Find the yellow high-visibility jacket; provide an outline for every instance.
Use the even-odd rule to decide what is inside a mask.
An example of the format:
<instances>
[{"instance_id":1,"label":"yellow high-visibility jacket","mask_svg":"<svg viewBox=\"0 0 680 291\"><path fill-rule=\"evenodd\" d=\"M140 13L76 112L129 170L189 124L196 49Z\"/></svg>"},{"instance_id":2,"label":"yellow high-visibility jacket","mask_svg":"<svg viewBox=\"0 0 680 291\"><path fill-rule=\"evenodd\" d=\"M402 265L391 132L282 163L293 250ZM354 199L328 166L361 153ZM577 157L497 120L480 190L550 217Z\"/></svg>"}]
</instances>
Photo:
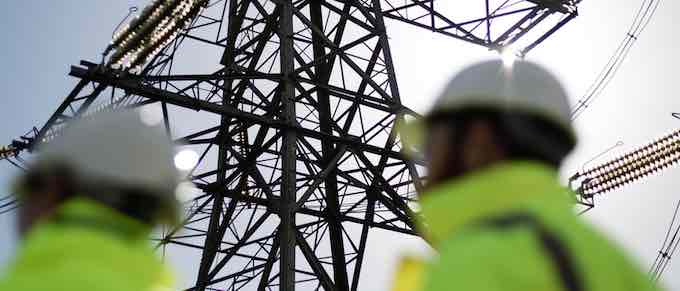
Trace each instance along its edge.
<instances>
[{"instance_id":1,"label":"yellow high-visibility jacket","mask_svg":"<svg viewBox=\"0 0 680 291\"><path fill-rule=\"evenodd\" d=\"M36 291L63 290L74 291L81 290L118 291L157 291L174 289L174 279L153 252L149 241L150 227L121 214L114 210L96 202L85 199L77 198L66 202L50 220L38 224L26 236L13 263L4 278L0 279L0 290L17 291L27 290Z\"/></svg>"},{"instance_id":2,"label":"yellow high-visibility jacket","mask_svg":"<svg viewBox=\"0 0 680 291\"><path fill-rule=\"evenodd\" d=\"M494 166L441 185L422 195L421 207L424 219L420 223L420 231L439 253L435 258L428 261L411 258L404 260L396 276L393 290L426 291L460 290L489 291L577 291L634 290L639 291L658 290L646 275L613 244L574 215L569 191L558 184L556 170L542 163L515 161Z\"/></svg>"}]
</instances>

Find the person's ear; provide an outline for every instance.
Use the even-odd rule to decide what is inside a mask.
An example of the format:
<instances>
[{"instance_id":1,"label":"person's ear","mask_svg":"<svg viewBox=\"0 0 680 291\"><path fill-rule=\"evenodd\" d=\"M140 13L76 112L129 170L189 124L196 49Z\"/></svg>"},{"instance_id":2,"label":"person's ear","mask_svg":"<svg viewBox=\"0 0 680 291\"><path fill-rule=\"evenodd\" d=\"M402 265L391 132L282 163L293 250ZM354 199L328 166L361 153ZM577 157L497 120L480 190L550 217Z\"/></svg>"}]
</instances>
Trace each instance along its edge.
<instances>
[{"instance_id":1,"label":"person's ear","mask_svg":"<svg viewBox=\"0 0 680 291\"><path fill-rule=\"evenodd\" d=\"M478 119L470 121L464 137L462 146L463 156L463 165L466 170L474 170L491 164L497 161L502 160L505 156L505 151L499 140L493 125L490 121Z\"/></svg>"},{"instance_id":2,"label":"person's ear","mask_svg":"<svg viewBox=\"0 0 680 291\"><path fill-rule=\"evenodd\" d=\"M458 150L455 144L450 124L438 123L431 125L428 129L428 141L426 145L426 154L428 165L428 185L435 185L445 180L458 175L460 166L457 160Z\"/></svg>"}]
</instances>

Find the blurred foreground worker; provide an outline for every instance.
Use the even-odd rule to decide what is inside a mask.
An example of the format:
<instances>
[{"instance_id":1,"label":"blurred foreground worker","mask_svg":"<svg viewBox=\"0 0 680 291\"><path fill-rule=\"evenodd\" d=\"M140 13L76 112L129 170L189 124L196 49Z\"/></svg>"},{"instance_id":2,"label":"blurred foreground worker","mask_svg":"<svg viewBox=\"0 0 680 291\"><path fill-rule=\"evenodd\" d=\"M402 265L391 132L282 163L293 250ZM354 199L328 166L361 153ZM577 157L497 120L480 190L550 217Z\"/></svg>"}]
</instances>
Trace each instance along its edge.
<instances>
[{"instance_id":1,"label":"blurred foreground worker","mask_svg":"<svg viewBox=\"0 0 680 291\"><path fill-rule=\"evenodd\" d=\"M429 184L421 197L422 220L419 230L439 254L429 262L413 258L404 259L397 273L394 290L473 290L477 291L512 290L556 291L657 290L644 273L614 245L588 225L580 221L573 212L573 195L558 183L558 169L562 161L576 144L570 121L570 109L565 91L553 75L541 67L525 61L516 62L511 68L498 61L487 61L466 68L451 81L424 121L424 152L429 163Z\"/></svg>"},{"instance_id":2,"label":"blurred foreground worker","mask_svg":"<svg viewBox=\"0 0 680 291\"><path fill-rule=\"evenodd\" d=\"M174 195L179 175L172 162L173 146L161 128L146 126L135 111L102 114L76 122L41 150L39 156L16 186L22 206L19 211L19 229L22 239L15 262L10 266L6 278L0 280L0 290L90 290L131 291L171 290L174 286L174 280L166 268L154 254L148 239L153 226L161 222L174 223L178 217L178 202Z\"/></svg>"}]
</instances>

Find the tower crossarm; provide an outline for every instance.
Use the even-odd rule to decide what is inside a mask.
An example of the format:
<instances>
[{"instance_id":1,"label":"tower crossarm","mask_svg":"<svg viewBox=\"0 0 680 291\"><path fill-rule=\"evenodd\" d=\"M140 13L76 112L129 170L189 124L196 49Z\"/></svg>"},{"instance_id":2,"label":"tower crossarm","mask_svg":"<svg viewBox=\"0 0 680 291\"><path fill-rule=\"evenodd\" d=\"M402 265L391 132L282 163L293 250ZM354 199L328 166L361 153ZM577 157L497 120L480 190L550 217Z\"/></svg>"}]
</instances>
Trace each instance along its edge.
<instances>
[{"instance_id":1,"label":"tower crossarm","mask_svg":"<svg viewBox=\"0 0 680 291\"><path fill-rule=\"evenodd\" d=\"M473 4L462 4L457 1L433 0L381 0L382 13L384 17L418 27L494 50L502 50L508 47L514 47L516 42L522 43L515 48L518 54L524 55L541 43L556 31L578 15L577 8L578 0L548 0L498 1L491 0L477 1Z\"/></svg>"}]
</instances>

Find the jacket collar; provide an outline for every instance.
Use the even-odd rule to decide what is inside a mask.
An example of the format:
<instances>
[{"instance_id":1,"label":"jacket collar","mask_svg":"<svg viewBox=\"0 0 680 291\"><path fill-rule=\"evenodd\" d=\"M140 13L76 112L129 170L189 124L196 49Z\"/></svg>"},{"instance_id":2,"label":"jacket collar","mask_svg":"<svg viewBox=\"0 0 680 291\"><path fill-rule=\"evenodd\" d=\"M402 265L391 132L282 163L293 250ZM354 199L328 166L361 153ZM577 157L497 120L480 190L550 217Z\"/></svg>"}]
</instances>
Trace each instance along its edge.
<instances>
[{"instance_id":1,"label":"jacket collar","mask_svg":"<svg viewBox=\"0 0 680 291\"><path fill-rule=\"evenodd\" d=\"M75 198L68 201L58 210L50 221L56 224L72 227L85 228L110 234L127 239L142 239L148 237L151 231L151 227L143 223L125 215L109 207L90 199L84 198Z\"/></svg>"},{"instance_id":2,"label":"jacket collar","mask_svg":"<svg viewBox=\"0 0 680 291\"><path fill-rule=\"evenodd\" d=\"M451 236L463 227L487 217L501 214L519 208L525 207L530 203L540 200L549 205L561 205L566 209L569 204L567 189L558 184L557 171L553 168L542 163L525 161L512 161L493 166L438 185L426 192L421 201L422 215L423 219L419 225L421 233L435 246L443 239Z\"/></svg>"}]
</instances>

